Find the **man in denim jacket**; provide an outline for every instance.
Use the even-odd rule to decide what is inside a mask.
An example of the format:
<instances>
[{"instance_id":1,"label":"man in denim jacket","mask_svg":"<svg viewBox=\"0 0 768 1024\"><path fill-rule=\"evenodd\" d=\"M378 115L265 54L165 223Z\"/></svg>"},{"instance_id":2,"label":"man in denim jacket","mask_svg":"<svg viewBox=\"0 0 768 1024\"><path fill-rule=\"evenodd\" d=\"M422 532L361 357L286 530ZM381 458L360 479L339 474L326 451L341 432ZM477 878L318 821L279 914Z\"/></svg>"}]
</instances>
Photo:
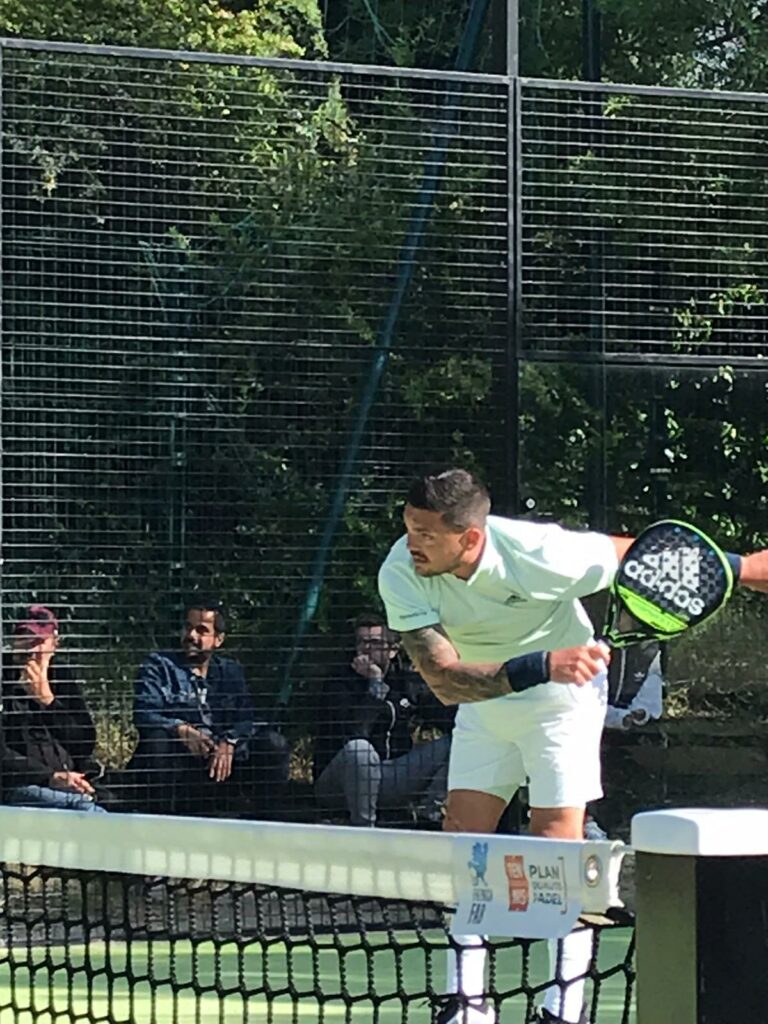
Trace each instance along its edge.
<instances>
[{"instance_id":1,"label":"man in denim jacket","mask_svg":"<svg viewBox=\"0 0 768 1024\"><path fill-rule=\"evenodd\" d=\"M223 811L235 814L269 810L263 806L266 794L277 799L288 772L288 745L283 737L257 718L241 664L217 653L225 638L225 618L215 602L187 607L179 652L152 652L140 666L134 689L134 723L139 733L139 744L131 767L137 770L144 785L146 809L159 812L200 813Z\"/></svg>"}]
</instances>

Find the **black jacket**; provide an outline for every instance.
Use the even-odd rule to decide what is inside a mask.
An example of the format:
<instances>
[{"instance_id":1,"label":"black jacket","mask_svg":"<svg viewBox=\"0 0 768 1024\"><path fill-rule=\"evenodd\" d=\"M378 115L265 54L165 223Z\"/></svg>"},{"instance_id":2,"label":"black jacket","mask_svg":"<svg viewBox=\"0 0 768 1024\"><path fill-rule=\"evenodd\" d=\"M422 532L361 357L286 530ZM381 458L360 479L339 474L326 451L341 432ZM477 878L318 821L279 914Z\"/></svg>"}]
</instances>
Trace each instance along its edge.
<instances>
[{"instance_id":1,"label":"black jacket","mask_svg":"<svg viewBox=\"0 0 768 1024\"><path fill-rule=\"evenodd\" d=\"M612 652L608 674L608 704L621 708L628 708L643 685L650 667L660 650L660 644L656 641L645 641Z\"/></svg>"},{"instance_id":2,"label":"black jacket","mask_svg":"<svg viewBox=\"0 0 768 1024\"><path fill-rule=\"evenodd\" d=\"M83 699L81 691L71 671L54 660L50 663L49 673L54 699L50 705L43 706L29 696L19 681L19 669L7 657L3 663L3 709L0 718L4 750L1 764L3 789L30 784L47 785L53 772L66 770L85 771L94 767L92 759L96 736L92 719Z\"/></svg>"},{"instance_id":3,"label":"black jacket","mask_svg":"<svg viewBox=\"0 0 768 1024\"><path fill-rule=\"evenodd\" d=\"M348 664L331 673L323 682L318 692L315 707L314 779L316 779L339 750L351 739L368 739L382 760L390 760L408 753L412 747L411 728L415 723L449 732L455 716L455 708L445 708L431 693L417 673L392 667L384 679L390 689L384 698L375 697L370 691L369 680L359 675Z\"/></svg>"}]
</instances>

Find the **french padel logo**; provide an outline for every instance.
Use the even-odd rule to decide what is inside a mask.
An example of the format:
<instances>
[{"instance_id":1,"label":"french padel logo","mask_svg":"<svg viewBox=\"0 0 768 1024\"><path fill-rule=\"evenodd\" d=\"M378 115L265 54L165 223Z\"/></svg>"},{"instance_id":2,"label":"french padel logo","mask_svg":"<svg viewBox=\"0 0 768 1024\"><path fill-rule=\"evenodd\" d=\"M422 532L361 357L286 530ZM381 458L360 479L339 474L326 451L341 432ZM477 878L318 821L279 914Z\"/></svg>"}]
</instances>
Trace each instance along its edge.
<instances>
[{"instance_id":1,"label":"french padel logo","mask_svg":"<svg viewBox=\"0 0 768 1024\"><path fill-rule=\"evenodd\" d=\"M694 547L683 547L678 549L643 554L638 558L628 560L623 567L623 575L651 591L654 600L665 599L678 609L686 612L693 616L699 615L704 609L704 603L698 595L701 584L701 558L699 550Z\"/></svg>"}]
</instances>

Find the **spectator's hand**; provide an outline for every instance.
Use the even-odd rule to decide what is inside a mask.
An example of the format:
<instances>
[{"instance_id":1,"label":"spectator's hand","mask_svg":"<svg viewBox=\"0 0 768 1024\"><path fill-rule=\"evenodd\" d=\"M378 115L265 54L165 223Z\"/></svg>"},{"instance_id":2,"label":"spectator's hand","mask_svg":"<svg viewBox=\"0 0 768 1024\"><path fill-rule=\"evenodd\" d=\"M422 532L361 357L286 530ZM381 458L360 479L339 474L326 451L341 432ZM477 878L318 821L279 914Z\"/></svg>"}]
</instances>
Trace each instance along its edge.
<instances>
[{"instance_id":1,"label":"spectator's hand","mask_svg":"<svg viewBox=\"0 0 768 1024\"><path fill-rule=\"evenodd\" d=\"M591 681L598 672L605 670L610 660L610 652L607 646L602 643L595 642L576 647L549 652L549 677L551 681L561 683L583 685Z\"/></svg>"},{"instance_id":2,"label":"spectator's hand","mask_svg":"<svg viewBox=\"0 0 768 1024\"><path fill-rule=\"evenodd\" d=\"M48 677L48 667L52 656L51 652L32 651L21 667L20 680L29 694L40 703L47 706L53 702L54 698Z\"/></svg>"},{"instance_id":3,"label":"spectator's hand","mask_svg":"<svg viewBox=\"0 0 768 1024\"><path fill-rule=\"evenodd\" d=\"M352 669L358 674L369 680L379 680L383 679L383 673L380 667L373 662L369 655L365 654L357 654L353 659L351 665Z\"/></svg>"},{"instance_id":4,"label":"spectator's hand","mask_svg":"<svg viewBox=\"0 0 768 1024\"><path fill-rule=\"evenodd\" d=\"M79 793L87 795L92 795L96 792L83 773L63 770L54 773L50 776L49 783L50 787L57 790L61 790Z\"/></svg>"},{"instance_id":5,"label":"spectator's hand","mask_svg":"<svg viewBox=\"0 0 768 1024\"><path fill-rule=\"evenodd\" d=\"M218 783L224 781L231 775L235 745L225 740L220 740L215 746L211 758L209 768L209 777Z\"/></svg>"},{"instance_id":6,"label":"spectator's hand","mask_svg":"<svg viewBox=\"0 0 768 1024\"><path fill-rule=\"evenodd\" d=\"M201 758L207 758L213 751L215 746L213 740L207 735L190 724L183 723L177 726L177 734L179 739L194 756Z\"/></svg>"}]
</instances>

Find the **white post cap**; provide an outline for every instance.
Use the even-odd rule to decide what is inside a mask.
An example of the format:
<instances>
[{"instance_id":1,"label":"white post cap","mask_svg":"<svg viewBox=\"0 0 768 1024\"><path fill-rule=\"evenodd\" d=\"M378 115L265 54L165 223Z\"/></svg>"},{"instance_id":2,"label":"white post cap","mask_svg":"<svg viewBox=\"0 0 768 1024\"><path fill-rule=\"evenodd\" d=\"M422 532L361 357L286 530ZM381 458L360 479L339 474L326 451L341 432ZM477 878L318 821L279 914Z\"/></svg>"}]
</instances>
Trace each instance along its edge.
<instances>
[{"instance_id":1,"label":"white post cap","mask_svg":"<svg viewBox=\"0 0 768 1024\"><path fill-rule=\"evenodd\" d=\"M726 809L682 808L640 813L632 818L631 845L636 851L661 854L688 856L768 856L768 810L753 808Z\"/></svg>"}]
</instances>

